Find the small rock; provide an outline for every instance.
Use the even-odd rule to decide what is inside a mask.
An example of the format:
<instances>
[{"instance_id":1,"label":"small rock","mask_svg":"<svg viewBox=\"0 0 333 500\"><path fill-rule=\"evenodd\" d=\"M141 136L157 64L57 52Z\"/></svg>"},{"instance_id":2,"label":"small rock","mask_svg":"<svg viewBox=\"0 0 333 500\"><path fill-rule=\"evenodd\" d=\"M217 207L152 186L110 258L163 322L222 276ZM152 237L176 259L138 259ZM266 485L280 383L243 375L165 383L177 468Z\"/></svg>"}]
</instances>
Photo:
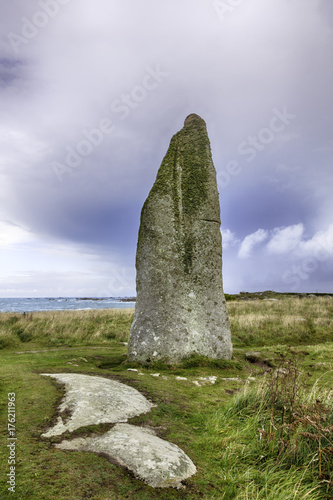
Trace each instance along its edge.
<instances>
[{"instance_id":1,"label":"small rock","mask_svg":"<svg viewBox=\"0 0 333 500\"><path fill-rule=\"evenodd\" d=\"M136 372L138 372L138 369L130 368L128 368L127 371Z\"/></svg>"},{"instance_id":2,"label":"small rock","mask_svg":"<svg viewBox=\"0 0 333 500\"><path fill-rule=\"evenodd\" d=\"M175 379L178 380L188 380L186 377L176 376Z\"/></svg>"},{"instance_id":3,"label":"small rock","mask_svg":"<svg viewBox=\"0 0 333 500\"><path fill-rule=\"evenodd\" d=\"M240 391L240 389L232 389L234 390L230 389L225 389L225 392L230 395L232 395Z\"/></svg>"},{"instance_id":4,"label":"small rock","mask_svg":"<svg viewBox=\"0 0 333 500\"><path fill-rule=\"evenodd\" d=\"M209 376L207 377L199 377L199 381L200 380L204 382L208 382L212 384L216 384L215 383L217 379L217 376Z\"/></svg>"},{"instance_id":5,"label":"small rock","mask_svg":"<svg viewBox=\"0 0 333 500\"><path fill-rule=\"evenodd\" d=\"M229 378L222 378L222 380L227 381L235 381L239 382L242 380L239 378L235 377L231 378L233 377Z\"/></svg>"},{"instance_id":6,"label":"small rock","mask_svg":"<svg viewBox=\"0 0 333 500\"><path fill-rule=\"evenodd\" d=\"M154 374L149 374L154 377L159 377L160 375L160 373L156 373Z\"/></svg>"}]
</instances>

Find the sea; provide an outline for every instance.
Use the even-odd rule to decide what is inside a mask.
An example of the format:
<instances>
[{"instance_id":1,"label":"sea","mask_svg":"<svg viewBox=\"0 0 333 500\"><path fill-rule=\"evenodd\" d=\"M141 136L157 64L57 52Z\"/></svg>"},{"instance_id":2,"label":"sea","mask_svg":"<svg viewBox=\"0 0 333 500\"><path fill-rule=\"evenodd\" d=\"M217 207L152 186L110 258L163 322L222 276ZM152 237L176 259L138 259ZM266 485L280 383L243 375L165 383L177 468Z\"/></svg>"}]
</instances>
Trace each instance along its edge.
<instances>
[{"instance_id":1,"label":"sea","mask_svg":"<svg viewBox=\"0 0 333 500\"><path fill-rule=\"evenodd\" d=\"M24 313L39 311L72 310L104 309L113 308L133 308L135 305L135 301L130 299L118 298L64 298L60 297L58 298L0 298L0 312L13 312Z\"/></svg>"}]
</instances>

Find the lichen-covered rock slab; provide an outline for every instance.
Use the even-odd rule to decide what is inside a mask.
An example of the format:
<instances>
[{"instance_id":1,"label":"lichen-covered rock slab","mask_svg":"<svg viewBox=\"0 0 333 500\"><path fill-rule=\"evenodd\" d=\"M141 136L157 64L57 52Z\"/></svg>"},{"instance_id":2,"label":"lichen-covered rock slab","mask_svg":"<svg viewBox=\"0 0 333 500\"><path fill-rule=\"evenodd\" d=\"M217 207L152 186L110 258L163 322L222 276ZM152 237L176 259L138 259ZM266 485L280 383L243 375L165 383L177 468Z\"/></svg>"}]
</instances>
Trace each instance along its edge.
<instances>
[{"instance_id":1,"label":"lichen-covered rock slab","mask_svg":"<svg viewBox=\"0 0 333 500\"><path fill-rule=\"evenodd\" d=\"M158 172L156 180L142 209L136 256L137 282L137 297L134 320L131 329L128 350L129 359L143 364L158 360L163 360L175 363L195 353L213 358L231 359L232 349L229 320L222 286L222 242L220 228L220 209L215 170L212 159L209 140L205 123L198 115L192 114L186 118L183 129L172 138L168 151Z\"/></svg>"},{"instance_id":2,"label":"lichen-covered rock slab","mask_svg":"<svg viewBox=\"0 0 333 500\"><path fill-rule=\"evenodd\" d=\"M70 373L62 373L58 374L43 374L41 375L54 378L60 383L65 384L66 394L59 408L60 412L65 416L59 416L56 425L42 435L44 437L50 437L62 434L67 431L71 432L81 427L106 423L126 422L128 419L150 411L153 405L138 391L131 387L121 383L101 377Z\"/></svg>"},{"instance_id":3,"label":"lichen-covered rock slab","mask_svg":"<svg viewBox=\"0 0 333 500\"><path fill-rule=\"evenodd\" d=\"M134 426L127 424L117 424L109 431L101 436L74 439L70 441L64 441L56 445L57 449L76 451L87 451L104 454L114 461L132 471L136 477L144 481L149 485L155 488L175 487L181 489L183 480L195 474L196 468L192 461L179 447L156 436L153 430Z\"/></svg>"}]
</instances>

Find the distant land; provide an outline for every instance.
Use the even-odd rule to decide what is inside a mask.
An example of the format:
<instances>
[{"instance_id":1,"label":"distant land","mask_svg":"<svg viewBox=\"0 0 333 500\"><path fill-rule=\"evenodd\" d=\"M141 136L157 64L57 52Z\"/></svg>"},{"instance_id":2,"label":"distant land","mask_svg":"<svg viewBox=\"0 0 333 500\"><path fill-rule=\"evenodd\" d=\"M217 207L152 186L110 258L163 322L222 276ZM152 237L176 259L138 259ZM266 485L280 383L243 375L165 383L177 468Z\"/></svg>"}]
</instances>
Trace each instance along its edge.
<instances>
[{"instance_id":1,"label":"distant land","mask_svg":"<svg viewBox=\"0 0 333 500\"><path fill-rule=\"evenodd\" d=\"M325 293L311 292L307 293L285 292L278 292L267 290L268 291L256 292L248 292L242 291L238 294L229 294L225 293L225 297L227 301L236 300L254 300L275 299L279 299L285 297L313 298L314 297L326 297L328 296L333 297L333 293Z\"/></svg>"},{"instance_id":2,"label":"distant land","mask_svg":"<svg viewBox=\"0 0 333 500\"><path fill-rule=\"evenodd\" d=\"M121 302L134 302L136 301L136 297L102 297L98 298L94 297L74 297L78 300L87 300L96 301L111 300L115 300Z\"/></svg>"},{"instance_id":3,"label":"distant land","mask_svg":"<svg viewBox=\"0 0 333 500\"><path fill-rule=\"evenodd\" d=\"M308 293L286 292L277 292L270 290L259 292L248 292L242 291L238 294L231 294L225 293L225 297L227 301L236 300L254 300L275 299L279 299L285 297L290 296L302 298L317 297L323 297L328 296L333 297L333 293L314 292ZM82 297L78 300L96 300L94 301L107 300L112 299L121 302L135 302L137 297L110 297L96 298Z\"/></svg>"}]
</instances>

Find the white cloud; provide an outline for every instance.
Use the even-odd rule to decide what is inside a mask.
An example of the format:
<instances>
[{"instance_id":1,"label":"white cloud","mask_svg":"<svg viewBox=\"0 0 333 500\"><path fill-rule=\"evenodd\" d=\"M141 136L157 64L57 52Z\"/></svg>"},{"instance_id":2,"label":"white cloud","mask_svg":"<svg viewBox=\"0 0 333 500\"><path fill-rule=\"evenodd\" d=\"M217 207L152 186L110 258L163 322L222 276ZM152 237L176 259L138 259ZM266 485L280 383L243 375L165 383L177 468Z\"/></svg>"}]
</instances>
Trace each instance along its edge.
<instances>
[{"instance_id":1,"label":"white cloud","mask_svg":"<svg viewBox=\"0 0 333 500\"><path fill-rule=\"evenodd\" d=\"M26 229L7 221L0 221L0 297L23 296L48 296L127 296L135 294L135 270L119 263L117 257L111 253L103 257L83 245L65 243L57 241L52 238L40 237Z\"/></svg>"},{"instance_id":2,"label":"white cloud","mask_svg":"<svg viewBox=\"0 0 333 500\"><path fill-rule=\"evenodd\" d=\"M333 224L329 224L326 229L317 231L312 236L306 237L307 229L304 223L282 227L277 227L269 231L259 230L245 237L236 256L234 252L227 250L224 257L224 282L225 292L234 293L242 290L257 291L271 289L279 291L318 292L328 292L332 289L333 269ZM251 256L251 263L250 267L246 258ZM232 239L237 240L235 234Z\"/></svg>"},{"instance_id":3,"label":"white cloud","mask_svg":"<svg viewBox=\"0 0 333 500\"><path fill-rule=\"evenodd\" d=\"M234 233L228 229L223 229L221 230L222 234L222 241L223 249L225 249L236 245L239 241Z\"/></svg>"},{"instance_id":4,"label":"white cloud","mask_svg":"<svg viewBox=\"0 0 333 500\"><path fill-rule=\"evenodd\" d=\"M294 258L299 258L314 257L319 260L323 260L333 253L333 223L327 229L316 232L310 239L304 239L304 227L303 222L299 224L275 228L270 232L260 229L253 233L245 237L241 245L238 253L238 257L243 258L249 257L255 245L259 244L269 238L267 244L259 249L258 254L262 257L264 256L263 252L268 256L274 255L284 256L289 259ZM232 233L233 241L237 241L236 236Z\"/></svg>"},{"instance_id":5,"label":"white cloud","mask_svg":"<svg viewBox=\"0 0 333 500\"><path fill-rule=\"evenodd\" d=\"M281 228L275 228L273 231L273 235L268 244L267 245L267 249L269 253L282 254L294 251L299 245L302 239L303 231L304 233L304 227L302 223L295 225L291 225L287 227Z\"/></svg>"},{"instance_id":6,"label":"white cloud","mask_svg":"<svg viewBox=\"0 0 333 500\"><path fill-rule=\"evenodd\" d=\"M315 258L320 261L324 261L331 255L333 255L333 223L325 231L321 230L321 231L316 232L312 238L307 240L300 240L295 248L295 254L299 257L311 257Z\"/></svg>"},{"instance_id":7,"label":"white cloud","mask_svg":"<svg viewBox=\"0 0 333 500\"><path fill-rule=\"evenodd\" d=\"M262 229L258 229L257 231L245 237L241 245L238 253L238 257L242 258L246 258L250 256L251 253L253 248L260 243L261 243L266 240L268 236L268 232L267 231Z\"/></svg>"},{"instance_id":8,"label":"white cloud","mask_svg":"<svg viewBox=\"0 0 333 500\"><path fill-rule=\"evenodd\" d=\"M2 221L0 221L0 249L7 248L19 243L30 242L34 239L34 236L27 230L17 225Z\"/></svg>"}]
</instances>

